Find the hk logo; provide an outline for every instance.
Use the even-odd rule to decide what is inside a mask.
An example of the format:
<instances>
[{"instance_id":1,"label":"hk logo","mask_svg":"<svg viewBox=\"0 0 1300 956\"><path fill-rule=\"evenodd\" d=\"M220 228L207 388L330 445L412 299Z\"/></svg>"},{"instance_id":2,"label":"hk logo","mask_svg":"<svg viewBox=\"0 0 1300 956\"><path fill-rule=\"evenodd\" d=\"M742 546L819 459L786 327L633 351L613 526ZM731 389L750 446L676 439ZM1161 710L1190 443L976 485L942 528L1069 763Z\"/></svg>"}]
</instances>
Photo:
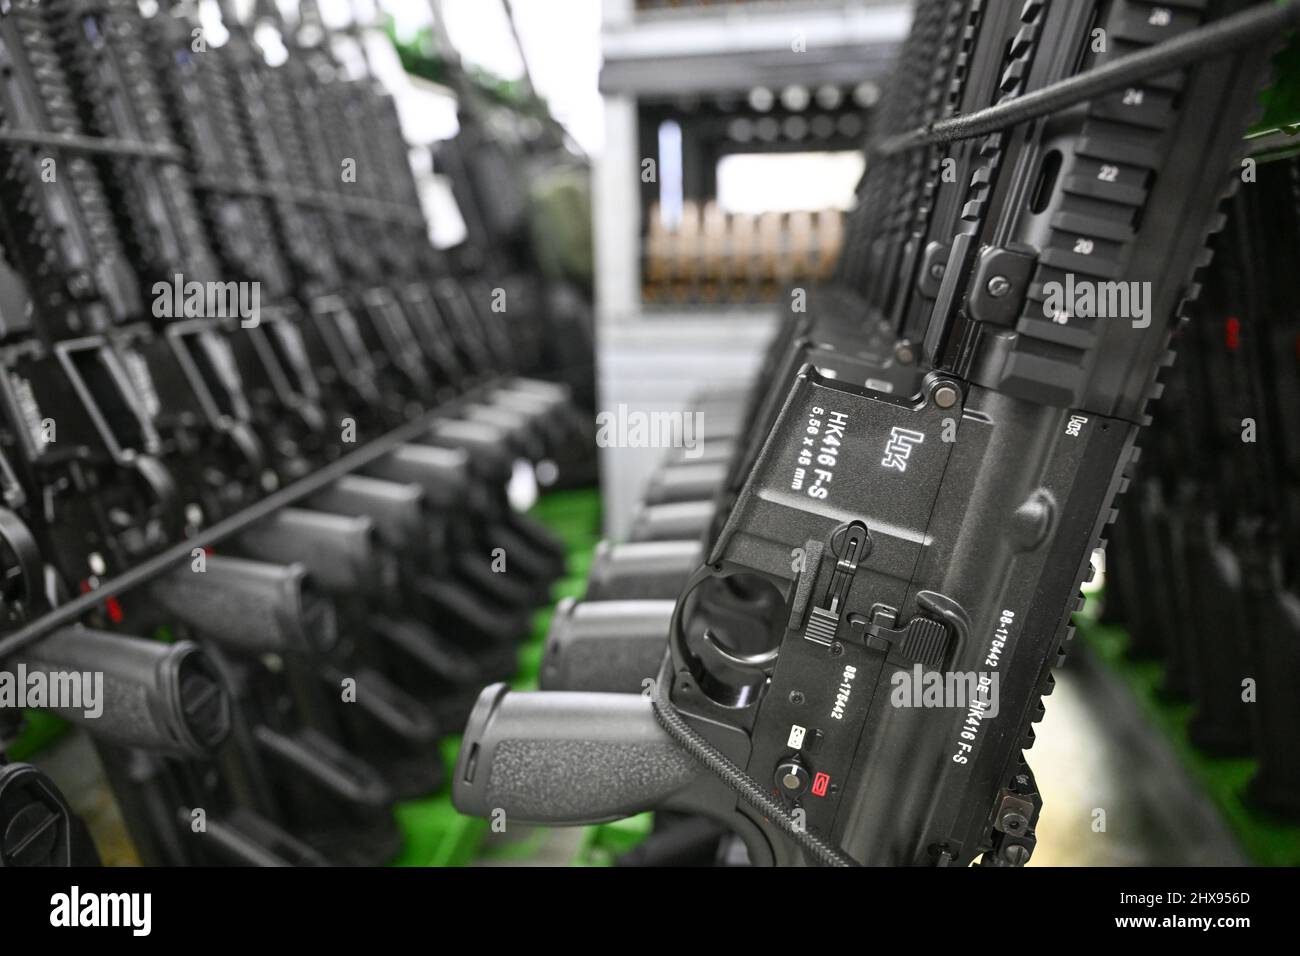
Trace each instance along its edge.
<instances>
[{"instance_id":1,"label":"hk logo","mask_svg":"<svg viewBox=\"0 0 1300 956\"><path fill-rule=\"evenodd\" d=\"M890 434L890 439L886 447L884 457L881 462L883 467L895 469L901 473L906 471L907 465L913 446L921 444L925 437L923 433L914 430L898 427L892 427Z\"/></svg>"}]
</instances>

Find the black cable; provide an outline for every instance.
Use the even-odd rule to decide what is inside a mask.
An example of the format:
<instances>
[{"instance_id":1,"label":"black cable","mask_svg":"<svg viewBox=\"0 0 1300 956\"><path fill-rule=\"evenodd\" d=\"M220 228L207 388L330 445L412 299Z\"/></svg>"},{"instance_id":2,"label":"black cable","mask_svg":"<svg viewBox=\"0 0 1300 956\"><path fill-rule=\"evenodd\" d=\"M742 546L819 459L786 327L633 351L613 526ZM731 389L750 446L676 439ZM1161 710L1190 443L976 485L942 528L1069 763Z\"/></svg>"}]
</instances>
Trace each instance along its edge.
<instances>
[{"instance_id":1,"label":"black cable","mask_svg":"<svg viewBox=\"0 0 1300 956\"><path fill-rule=\"evenodd\" d=\"M1158 44L1147 50L1119 58L1098 68L1060 81L995 106L941 120L885 139L868 150L876 156L888 156L913 149L983 136L1066 108L1143 79L1162 75L1200 60L1221 56L1246 45L1277 37L1300 23L1300 0L1287 0L1279 5L1260 6L1235 14Z\"/></svg>"},{"instance_id":2,"label":"black cable","mask_svg":"<svg viewBox=\"0 0 1300 956\"><path fill-rule=\"evenodd\" d=\"M807 852L820 865L840 867L856 867L858 863L799 824L787 812L785 807L724 754L686 723L670 700L660 682L656 681L651 694L654 715L666 732L684 749L718 777L744 801L785 832Z\"/></svg>"}]
</instances>

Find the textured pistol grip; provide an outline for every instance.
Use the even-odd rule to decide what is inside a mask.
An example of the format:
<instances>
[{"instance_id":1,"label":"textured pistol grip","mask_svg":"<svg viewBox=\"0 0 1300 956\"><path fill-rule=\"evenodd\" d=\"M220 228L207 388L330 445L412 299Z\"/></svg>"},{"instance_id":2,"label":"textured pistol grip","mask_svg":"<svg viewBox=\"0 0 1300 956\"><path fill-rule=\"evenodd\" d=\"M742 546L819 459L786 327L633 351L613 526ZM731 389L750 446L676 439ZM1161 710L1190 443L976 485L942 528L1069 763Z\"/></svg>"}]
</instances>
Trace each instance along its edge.
<instances>
[{"instance_id":1,"label":"textured pistol grip","mask_svg":"<svg viewBox=\"0 0 1300 956\"><path fill-rule=\"evenodd\" d=\"M491 818L503 812L505 821L541 825L582 825L607 821L653 809L699 776L702 768L661 729L652 712L650 698L641 695L565 692L510 692L504 683L485 687L469 717L458 758L453 789L453 803L462 813Z\"/></svg>"},{"instance_id":2,"label":"textured pistol grip","mask_svg":"<svg viewBox=\"0 0 1300 956\"><path fill-rule=\"evenodd\" d=\"M430 507L437 509L455 508L461 505L469 489L469 458L465 451L420 444L404 444L394 449L391 453L367 466L367 471L376 477L399 483L415 483L423 489Z\"/></svg>"},{"instance_id":3,"label":"textured pistol grip","mask_svg":"<svg viewBox=\"0 0 1300 956\"><path fill-rule=\"evenodd\" d=\"M289 654L329 650L337 640L338 630L333 603L310 587L302 564L277 564L221 555L208 555L201 572L186 564L154 580L145 592L156 607L227 650L242 654Z\"/></svg>"},{"instance_id":4,"label":"textured pistol grip","mask_svg":"<svg viewBox=\"0 0 1300 956\"><path fill-rule=\"evenodd\" d=\"M603 541L597 548L589 574L586 599L592 601L635 599L677 599L691 575L703 562L703 549L698 540L613 543Z\"/></svg>"},{"instance_id":5,"label":"textured pistol grip","mask_svg":"<svg viewBox=\"0 0 1300 956\"><path fill-rule=\"evenodd\" d=\"M229 697L221 677L200 648L187 640L170 644L72 626L54 632L21 656L27 672L41 672L49 680L65 679L71 672L95 675L103 695L92 690L94 706L58 706L51 709L107 742L177 755L202 756L216 749L230 730Z\"/></svg>"},{"instance_id":6,"label":"textured pistol grip","mask_svg":"<svg viewBox=\"0 0 1300 956\"><path fill-rule=\"evenodd\" d=\"M400 483L350 473L309 499L310 507L347 516L362 516L370 518L380 541L393 551L406 552L421 548L427 539L423 489L414 483Z\"/></svg>"},{"instance_id":7,"label":"textured pistol grip","mask_svg":"<svg viewBox=\"0 0 1300 956\"><path fill-rule=\"evenodd\" d=\"M671 541L689 539L700 540L714 515L714 503L710 500L645 505L638 513L629 532L628 539L634 541Z\"/></svg>"},{"instance_id":8,"label":"textured pistol grip","mask_svg":"<svg viewBox=\"0 0 1300 956\"><path fill-rule=\"evenodd\" d=\"M661 468L650 480L643 498L646 504L652 505L698 501L711 501L726 479L728 468L727 463L695 463L688 460Z\"/></svg>"},{"instance_id":9,"label":"textured pistol grip","mask_svg":"<svg viewBox=\"0 0 1300 956\"><path fill-rule=\"evenodd\" d=\"M567 598L558 608L552 620L545 645L540 674L542 690L623 693L642 693L644 680L656 678L663 660L668 630L675 604L672 600L575 602Z\"/></svg>"},{"instance_id":10,"label":"textured pistol grip","mask_svg":"<svg viewBox=\"0 0 1300 956\"><path fill-rule=\"evenodd\" d=\"M301 563L311 577L322 589L331 593L385 593L396 585L397 567L390 553L380 548L374 525L369 517L342 515L287 507L242 532L233 543L237 549L258 560L284 564Z\"/></svg>"}]
</instances>

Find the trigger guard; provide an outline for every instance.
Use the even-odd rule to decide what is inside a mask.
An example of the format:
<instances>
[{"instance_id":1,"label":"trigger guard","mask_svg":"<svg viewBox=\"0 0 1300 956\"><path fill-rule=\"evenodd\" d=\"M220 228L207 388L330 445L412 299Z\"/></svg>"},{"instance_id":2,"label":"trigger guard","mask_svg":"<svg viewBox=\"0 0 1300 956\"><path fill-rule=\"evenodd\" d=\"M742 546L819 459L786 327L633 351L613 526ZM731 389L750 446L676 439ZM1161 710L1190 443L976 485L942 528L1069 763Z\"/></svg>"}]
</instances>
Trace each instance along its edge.
<instances>
[{"instance_id":1,"label":"trigger guard","mask_svg":"<svg viewBox=\"0 0 1300 956\"><path fill-rule=\"evenodd\" d=\"M703 645L709 655L714 657L715 661L743 670L770 675L775 665L779 652L779 647L775 647L765 652L751 655L741 655L735 654L723 647L714 636L711 630L706 629L702 637Z\"/></svg>"},{"instance_id":2,"label":"trigger guard","mask_svg":"<svg viewBox=\"0 0 1300 956\"><path fill-rule=\"evenodd\" d=\"M684 609L689 598L698 586L711 577L727 577L718 566L706 563L700 566L687 581L676 602L668 631L669 663L672 669L670 676L675 685L678 676L689 675L700 692L699 700L725 714L749 706L750 700L743 695L731 703L717 699L704 688L717 680L703 657L689 646L684 627ZM706 629L702 646L714 665L725 664L761 676L770 675L779 654L779 645L758 655L736 655L722 648Z\"/></svg>"}]
</instances>

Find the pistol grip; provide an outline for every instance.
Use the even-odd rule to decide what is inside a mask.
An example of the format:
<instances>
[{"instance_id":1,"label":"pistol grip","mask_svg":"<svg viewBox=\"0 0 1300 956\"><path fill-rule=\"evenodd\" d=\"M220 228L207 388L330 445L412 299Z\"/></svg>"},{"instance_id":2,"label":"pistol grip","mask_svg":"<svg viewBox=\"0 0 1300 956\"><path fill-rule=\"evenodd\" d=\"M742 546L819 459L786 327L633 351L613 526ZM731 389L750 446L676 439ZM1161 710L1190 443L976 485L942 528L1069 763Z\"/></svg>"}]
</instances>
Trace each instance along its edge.
<instances>
[{"instance_id":1,"label":"pistol grip","mask_svg":"<svg viewBox=\"0 0 1300 956\"><path fill-rule=\"evenodd\" d=\"M652 809L695 780L703 769L669 737L653 717L650 699L643 695L569 692L511 692L503 683L485 687L471 713L463 737L453 785L453 804L463 813L487 818L503 812L507 821L540 825L581 825L608 821Z\"/></svg>"}]
</instances>

